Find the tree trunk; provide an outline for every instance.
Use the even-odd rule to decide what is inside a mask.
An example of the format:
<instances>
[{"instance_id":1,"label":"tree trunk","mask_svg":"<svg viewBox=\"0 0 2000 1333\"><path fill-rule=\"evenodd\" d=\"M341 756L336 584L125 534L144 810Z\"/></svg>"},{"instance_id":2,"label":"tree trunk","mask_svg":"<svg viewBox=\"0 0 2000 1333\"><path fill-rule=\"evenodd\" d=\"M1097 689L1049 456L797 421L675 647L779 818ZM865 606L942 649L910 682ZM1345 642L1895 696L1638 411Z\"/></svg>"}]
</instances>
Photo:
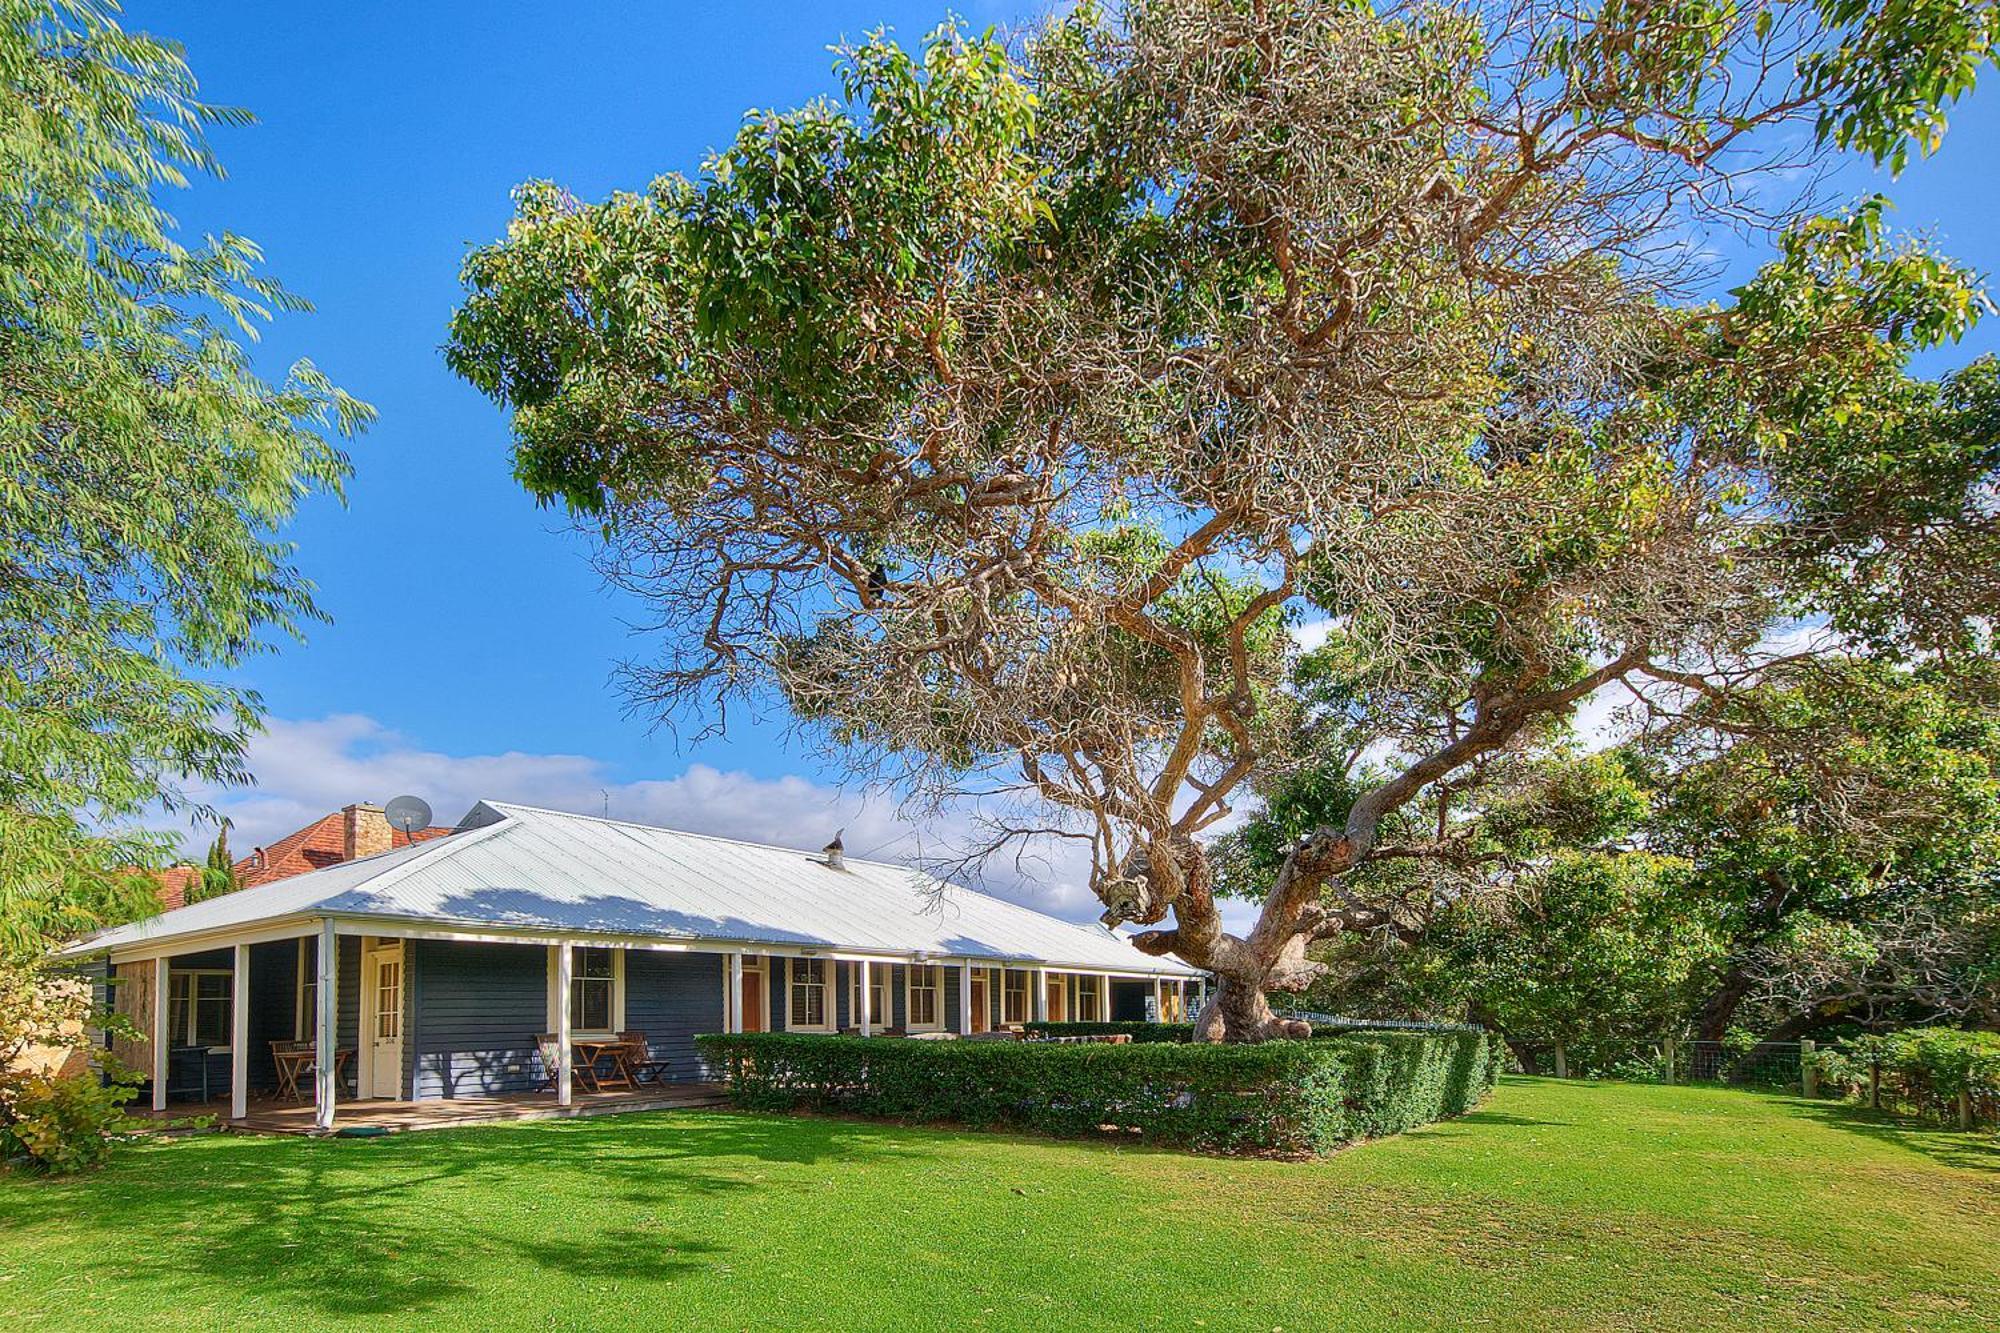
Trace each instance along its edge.
<instances>
[{"instance_id":1,"label":"tree trunk","mask_svg":"<svg viewBox=\"0 0 2000 1333\"><path fill-rule=\"evenodd\" d=\"M1725 974L1722 981L1697 1012L1695 1019L1697 1038L1704 1041L1718 1042L1722 1040L1735 1015L1751 989L1751 979L1740 965L1732 965Z\"/></svg>"},{"instance_id":2,"label":"tree trunk","mask_svg":"<svg viewBox=\"0 0 2000 1333\"><path fill-rule=\"evenodd\" d=\"M1565 1046L1560 1040L1552 1043L1555 1078L1564 1079L1569 1077Z\"/></svg>"}]
</instances>

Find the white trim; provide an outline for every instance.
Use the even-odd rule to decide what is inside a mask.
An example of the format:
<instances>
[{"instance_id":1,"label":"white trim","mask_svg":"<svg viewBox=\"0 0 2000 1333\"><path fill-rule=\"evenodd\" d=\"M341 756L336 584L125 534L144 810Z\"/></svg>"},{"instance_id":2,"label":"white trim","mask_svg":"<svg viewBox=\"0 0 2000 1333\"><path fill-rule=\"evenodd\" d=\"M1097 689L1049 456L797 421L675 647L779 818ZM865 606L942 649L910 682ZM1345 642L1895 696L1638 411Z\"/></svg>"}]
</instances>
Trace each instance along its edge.
<instances>
[{"instance_id":1,"label":"white trim","mask_svg":"<svg viewBox=\"0 0 2000 1333\"><path fill-rule=\"evenodd\" d=\"M563 948L580 949L609 949L612 961L611 992L609 1008L610 1027L602 1028L576 1028L574 1034L578 1038L611 1037L625 1029L626 1007L626 988L625 949L618 946L594 941L571 941L549 945L547 949L548 965L545 1016L548 1031L555 1031L558 1015L558 955ZM578 960L572 957L572 982L578 975Z\"/></svg>"},{"instance_id":2,"label":"white trim","mask_svg":"<svg viewBox=\"0 0 2000 1333\"><path fill-rule=\"evenodd\" d=\"M960 973L959 1002L959 1023L958 1032L961 1037L972 1034L971 984L972 980L972 965L968 962L962 962L959 967Z\"/></svg>"},{"instance_id":3,"label":"white trim","mask_svg":"<svg viewBox=\"0 0 2000 1333\"><path fill-rule=\"evenodd\" d=\"M931 1032L944 1030L944 968L938 963L913 963L904 967L905 1030L911 1032ZM915 978L920 971L930 975L932 983L924 988L935 992L934 1019L931 1023L917 1023L913 999Z\"/></svg>"},{"instance_id":4,"label":"white trim","mask_svg":"<svg viewBox=\"0 0 2000 1333\"><path fill-rule=\"evenodd\" d=\"M298 936L295 963L295 982L293 1035L295 1041L308 1042L313 1041L313 1033L316 1022L316 1013L309 1010L306 1001L309 975L316 984L316 941L312 935Z\"/></svg>"},{"instance_id":5,"label":"white trim","mask_svg":"<svg viewBox=\"0 0 2000 1333\"><path fill-rule=\"evenodd\" d=\"M837 997L834 960L827 958L795 959L785 956L783 995L785 1007L785 1030L804 1032L831 1032L835 1030ZM823 978L823 1005L825 1021L817 1026L794 1021L792 966L794 961L819 963L826 969Z\"/></svg>"},{"instance_id":6,"label":"white trim","mask_svg":"<svg viewBox=\"0 0 2000 1333\"><path fill-rule=\"evenodd\" d=\"M774 957L810 957L848 962L899 963L922 961L999 968L1012 964L1068 971L1086 970L1127 979L1150 979L1156 976L1194 978L1200 974L1171 968L1104 969L1101 965L1054 959L1018 958L1004 961L989 955L958 955L931 950L903 952L702 937L665 937L594 932L564 932L530 928L513 929L489 923L435 924L412 918L370 914L349 914L319 918L288 916L253 929L219 929L135 942L99 951L77 946L58 952L57 957L85 957L101 952L113 963L146 961L233 945L315 937L319 920L333 920L337 935L372 936L452 942L521 944L551 946L565 941L584 946L689 953L726 953L732 950Z\"/></svg>"},{"instance_id":7,"label":"white trim","mask_svg":"<svg viewBox=\"0 0 2000 1333\"><path fill-rule=\"evenodd\" d=\"M879 970L891 968L895 964L873 960L858 960L848 964L846 986L849 1026L860 1029L863 1036L894 1026L893 973ZM862 1022L861 998L862 994L860 979L864 971L868 974L870 991L869 1022L865 1027ZM877 990L881 1001L879 1010L873 1003Z\"/></svg>"},{"instance_id":8,"label":"white trim","mask_svg":"<svg viewBox=\"0 0 2000 1333\"><path fill-rule=\"evenodd\" d=\"M315 1074L315 1126L322 1132L330 1132L334 1128L338 1092L337 1025L338 941L333 920L329 918L321 922L316 959L318 969Z\"/></svg>"},{"instance_id":9,"label":"white trim","mask_svg":"<svg viewBox=\"0 0 2000 1333\"><path fill-rule=\"evenodd\" d=\"M726 965L724 971L724 1016L726 1033L739 1034L743 1031L742 992L744 972L742 951L733 951L726 956Z\"/></svg>"},{"instance_id":10,"label":"white trim","mask_svg":"<svg viewBox=\"0 0 2000 1333\"><path fill-rule=\"evenodd\" d=\"M231 997L231 1117L237 1119L246 1118L248 1107L248 1065L249 1025L248 998L251 961L251 945L238 943L233 950L233 973Z\"/></svg>"},{"instance_id":11,"label":"white trim","mask_svg":"<svg viewBox=\"0 0 2000 1333\"><path fill-rule=\"evenodd\" d=\"M1029 1022L1033 1013L1032 974L1027 970L1002 966L999 970L1000 1010L1000 1027L1012 1027ZM1012 988L1012 980L1017 977L1022 979L1020 991L1022 1000L1020 1017L1014 1017L1009 1014L1008 998Z\"/></svg>"},{"instance_id":12,"label":"white trim","mask_svg":"<svg viewBox=\"0 0 2000 1333\"><path fill-rule=\"evenodd\" d=\"M553 953L556 965L554 982L557 998L557 1010L554 1031L557 1039L558 1061L557 1082L558 1105L565 1107L572 1106L574 1071L572 1045L575 1035L572 1026L572 1010L573 946L566 943L555 947Z\"/></svg>"},{"instance_id":13,"label":"white trim","mask_svg":"<svg viewBox=\"0 0 2000 1333\"><path fill-rule=\"evenodd\" d=\"M153 959L153 998L152 1049L153 1063L152 1102L154 1111L164 1111L167 1105L168 1055L170 1044L167 1031L169 1004L169 983L170 957Z\"/></svg>"}]
</instances>

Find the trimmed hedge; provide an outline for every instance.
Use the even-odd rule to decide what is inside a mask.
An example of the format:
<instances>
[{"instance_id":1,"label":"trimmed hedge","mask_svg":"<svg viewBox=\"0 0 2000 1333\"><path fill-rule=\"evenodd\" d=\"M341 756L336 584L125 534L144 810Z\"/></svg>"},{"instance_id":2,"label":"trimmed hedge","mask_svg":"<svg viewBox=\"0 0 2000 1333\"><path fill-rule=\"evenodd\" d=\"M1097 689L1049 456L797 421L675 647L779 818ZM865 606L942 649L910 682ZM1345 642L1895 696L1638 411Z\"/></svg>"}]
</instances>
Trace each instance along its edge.
<instances>
[{"instance_id":1,"label":"trimmed hedge","mask_svg":"<svg viewBox=\"0 0 2000 1333\"><path fill-rule=\"evenodd\" d=\"M1157 1041L1124 1045L894 1040L783 1033L716 1034L695 1039L710 1069L728 1081L737 1104L747 1109L832 1111L911 1122L945 1122L1071 1137L1121 1133L1166 1146L1221 1152L1321 1153L1356 1139L1394 1132L1471 1109L1490 1090L1498 1073L1497 1044L1482 1032L1373 1034L1364 1038L1233 1046Z\"/></svg>"},{"instance_id":2,"label":"trimmed hedge","mask_svg":"<svg viewBox=\"0 0 2000 1333\"><path fill-rule=\"evenodd\" d=\"M1146 1021L1031 1021L1021 1025L1028 1034L1045 1036L1128 1035L1134 1043L1190 1042L1194 1039L1192 1022L1166 1023ZM1318 1039L1376 1032L1414 1033L1420 1035L1473 1033L1484 1034L1484 1028L1469 1024L1378 1024L1363 1020L1349 1020L1344 1022L1313 1024L1312 1038Z\"/></svg>"}]
</instances>

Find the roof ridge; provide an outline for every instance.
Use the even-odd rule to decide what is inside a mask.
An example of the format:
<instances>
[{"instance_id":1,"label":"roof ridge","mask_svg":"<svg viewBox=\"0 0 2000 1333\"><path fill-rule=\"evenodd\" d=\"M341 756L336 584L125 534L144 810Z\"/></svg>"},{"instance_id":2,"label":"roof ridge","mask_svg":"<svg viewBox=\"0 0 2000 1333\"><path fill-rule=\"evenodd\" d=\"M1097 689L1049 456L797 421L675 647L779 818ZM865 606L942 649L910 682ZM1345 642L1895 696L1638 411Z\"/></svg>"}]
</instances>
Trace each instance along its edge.
<instances>
[{"instance_id":1,"label":"roof ridge","mask_svg":"<svg viewBox=\"0 0 2000 1333\"><path fill-rule=\"evenodd\" d=\"M631 827L740 846L788 853L814 859L815 854L812 850L659 825L531 805L519 802L483 800L479 802L497 810L508 808L623 827ZM904 863L884 861L849 854L844 857L846 862L928 874Z\"/></svg>"}]
</instances>

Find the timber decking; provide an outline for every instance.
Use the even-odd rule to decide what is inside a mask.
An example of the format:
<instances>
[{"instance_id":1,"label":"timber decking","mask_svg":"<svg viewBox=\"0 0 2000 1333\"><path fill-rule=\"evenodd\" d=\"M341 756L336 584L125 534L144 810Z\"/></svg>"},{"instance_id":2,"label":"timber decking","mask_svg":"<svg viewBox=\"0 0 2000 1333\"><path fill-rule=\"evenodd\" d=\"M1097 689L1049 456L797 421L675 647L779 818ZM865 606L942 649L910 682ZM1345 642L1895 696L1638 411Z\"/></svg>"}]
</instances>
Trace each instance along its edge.
<instances>
[{"instance_id":1,"label":"timber decking","mask_svg":"<svg viewBox=\"0 0 2000 1333\"><path fill-rule=\"evenodd\" d=\"M682 1083L636 1090L590 1093L578 1090L570 1107L560 1107L551 1093L417 1101L343 1100L337 1106L335 1133L360 1126L395 1133L492 1123L724 1105L729 1100L723 1084ZM166 1112L135 1111L140 1120L171 1121L206 1115L216 1116L218 1124L237 1132L308 1135L316 1133L313 1106L275 1102L253 1102L246 1118L230 1119L228 1101L172 1105Z\"/></svg>"}]
</instances>

